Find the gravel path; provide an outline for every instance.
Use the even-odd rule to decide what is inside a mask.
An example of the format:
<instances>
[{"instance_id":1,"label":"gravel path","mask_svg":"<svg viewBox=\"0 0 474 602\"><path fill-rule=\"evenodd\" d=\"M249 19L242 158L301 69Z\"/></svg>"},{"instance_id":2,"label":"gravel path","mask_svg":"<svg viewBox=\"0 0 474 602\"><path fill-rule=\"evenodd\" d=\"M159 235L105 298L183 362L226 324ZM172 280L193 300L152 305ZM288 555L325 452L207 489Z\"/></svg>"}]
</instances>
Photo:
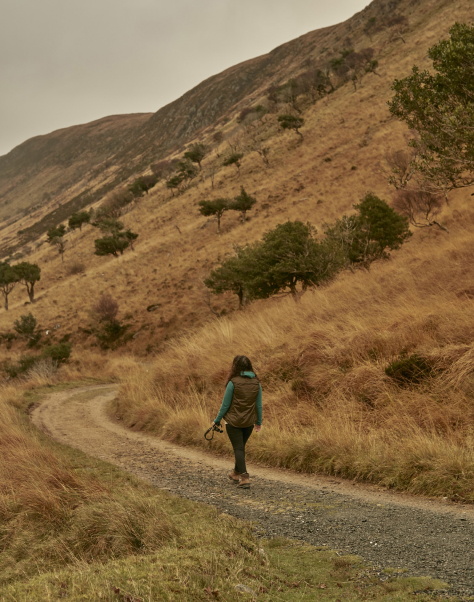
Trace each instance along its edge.
<instances>
[{"instance_id":1,"label":"gravel path","mask_svg":"<svg viewBox=\"0 0 474 602\"><path fill-rule=\"evenodd\" d=\"M303 540L317 546L326 545L346 553L356 554L378 567L405 568L411 575L430 575L451 584L450 593L474 596L474 508L395 494L374 487L357 485L338 479L251 466L252 486L250 490L238 490L225 476L233 462L192 449L178 447L148 435L131 431L109 420L105 412L105 405L116 395L117 389L114 385L82 388L54 394L32 412L33 422L56 440L113 463L160 488L190 499L211 504L234 516L254 522L258 536L283 536Z\"/></svg>"}]
</instances>

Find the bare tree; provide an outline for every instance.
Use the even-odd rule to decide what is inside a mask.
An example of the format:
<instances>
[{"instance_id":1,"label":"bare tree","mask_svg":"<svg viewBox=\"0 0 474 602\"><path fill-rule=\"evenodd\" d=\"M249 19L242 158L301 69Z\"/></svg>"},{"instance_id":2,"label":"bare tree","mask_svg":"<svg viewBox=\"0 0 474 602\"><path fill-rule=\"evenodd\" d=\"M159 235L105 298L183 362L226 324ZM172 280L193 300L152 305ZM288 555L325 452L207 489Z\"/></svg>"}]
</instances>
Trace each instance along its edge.
<instances>
[{"instance_id":1,"label":"bare tree","mask_svg":"<svg viewBox=\"0 0 474 602\"><path fill-rule=\"evenodd\" d=\"M435 219L440 213L443 202L441 195L421 190L412 190L404 189L398 191L397 195L393 204L394 209L399 213L407 217L411 225L418 228L437 226L444 231L449 232L447 228Z\"/></svg>"},{"instance_id":2,"label":"bare tree","mask_svg":"<svg viewBox=\"0 0 474 602\"><path fill-rule=\"evenodd\" d=\"M413 164L416 158L416 151L411 148L405 150L390 151L385 155L385 159L390 169L390 174L388 178L389 184L393 185L397 190L404 189L413 177L416 171Z\"/></svg>"},{"instance_id":3,"label":"bare tree","mask_svg":"<svg viewBox=\"0 0 474 602\"><path fill-rule=\"evenodd\" d=\"M260 139L259 135L258 130L249 127L247 130L248 137L250 141L247 146L247 150L255 152L260 156L265 166L266 167L270 167L269 155L270 151L269 147L264 146L264 142Z\"/></svg>"},{"instance_id":4,"label":"bare tree","mask_svg":"<svg viewBox=\"0 0 474 602\"><path fill-rule=\"evenodd\" d=\"M114 322L116 318L119 308L117 301L109 294L103 294L100 298L96 304L91 308L93 313L100 322L104 321L107 322Z\"/></svg>"},{"instance_id":5,"label":"bare tree","mask_svg":"<svg viewBox=\"0 0 474 602\"><path fill-rule=\"evenodd\" d=\"M209 172L209 176L211 180L211 186L213 190L214 188L215 176L217 172L218 172L220 167L220 162L219 164L218 160L219 155L215 160L211 161L208 166Z\"/></svg>"}]
</instances>

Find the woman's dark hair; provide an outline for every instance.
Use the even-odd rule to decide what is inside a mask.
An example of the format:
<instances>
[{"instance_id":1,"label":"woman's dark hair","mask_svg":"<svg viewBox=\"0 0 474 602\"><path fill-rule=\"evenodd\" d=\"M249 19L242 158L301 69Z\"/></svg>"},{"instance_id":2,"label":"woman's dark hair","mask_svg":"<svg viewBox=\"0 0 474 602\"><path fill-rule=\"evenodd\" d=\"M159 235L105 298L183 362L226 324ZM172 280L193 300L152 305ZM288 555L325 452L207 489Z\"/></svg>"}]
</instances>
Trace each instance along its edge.
<instances>
[{"instance_id":1,"label":"woman's dark hair","mask_svg":"<svg viewBox=\"0 0 474 602\"><path fill-rule=\"evenodd\" d=\"M254 372L251 361L248 357L242 355L238 355L234 358L231 369L227 378L226 385L235 377L240 375L241 372L248 371Z\"/></svg>"}]
</instances>

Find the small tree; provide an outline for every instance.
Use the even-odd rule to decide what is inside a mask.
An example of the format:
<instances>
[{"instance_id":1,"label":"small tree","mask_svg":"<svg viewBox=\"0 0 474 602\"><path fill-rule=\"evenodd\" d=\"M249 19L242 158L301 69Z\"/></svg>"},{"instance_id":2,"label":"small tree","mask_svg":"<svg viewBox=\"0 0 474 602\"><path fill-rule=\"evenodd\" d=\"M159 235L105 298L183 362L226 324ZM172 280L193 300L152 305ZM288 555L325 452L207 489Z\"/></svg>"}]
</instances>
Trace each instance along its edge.
<instances>
[{"instance_id":1,"label":"small tree","mask_svg":"<svg viewBox=\"0 0 474 602\"><path fill-rule=\"evenodd\" d=\"M22 262L14 266L14 269L19 279L19 282L23 283L26 287L30 302L34 304L34 287L36 283L40 280L41 276L41 271L40 267L36 264L32 264L28 262Z\"/></svg>"},{"instance_id":2,"label":"small tree","mask_svg":"<svg viewBox=\"0 0 474 602\"><path fill-rule=\"evenodd\" d=\"M122 234L129 243L131 248L133 252L134 250L134 243L138 237L139 236L138 234L133 232L129 229L128 229Z\"/></svg>"},{"instance_id":3,"label":"small tree","mask_svg":"<svg viewBox=\"0 0 474 602\"><path fill-rule=\"evenodd\" d=\"M166 187L172 191L172 196L174 196L174 190L180 190L180 186L183 182L184 178L182 174L176 174L167 180L166 185Z\"/></svg>"},{"instance_id":4,"label":"small tree","mask_svg":"<svg viewBox=\"0 0 474 602\"><path fill-rule=\"evenodd\" d=\"M304 118L294 116L290 114L284 115L279 115L278 120L282 129L288 129L293 130L297 134L303 139L303 136L299 130L303 126L304 122Z\"/></svg>"},{"instance_id":5,"label":"small tree","mask_svg":"<svg viewBox=\"0 0 474 602\"><path fill-rule=\"evenodd\" d=\"M14 330L23 338L28 340L27 347L34 347L38 343L41 338L41 332L36 331L37 321L35 317L30 313L27 315L22 315L19 320L14 320Z\"/></svg>"},{"instance_id":6,"label":"small tree","mask_svg":"<svg viewBox=\"0 0 474 602\"><path fill-rule=\"evenodd\" d=\"M234 201L229 204L229 209L241 212L243 222L247 221L246 220L246 213L256 204L256 199L248 194L245 190L242 185L240 195L234 197Z\"/></svg>"},{"instance_id":7,"label":"small tree","mask_svg":"<svg viewBox=\"0 0 474 602\"><path fill-rule=\"evenodd\" d=\"M203 170L202 169L201 163L207 153L207 148L204 144L199 143L192 144L188 151L184 152L184 158L189 160L199 165L199 170Z\"/></svg>"},{"instance_id":8,"label":"small tree","mask_svg":"<svg viewBox=\"0 0 474 602\"><path fill-rule=\"evenodd\" d=\"M94 222L94 227L97 227L101 232L112 233L117 233L123 230L124 226L122 222L115 218L103 218L98 221Z\"/></svg>"},{"instance_id":9,"label":"small tree","mask_svg":"<svg viewBox=\"0 0 474 602\"><path fill-rule=\"evenodd\" d=\"M297 299L297 285L301 285L303 292L310 286L315 286L333 277L340 268L340 263L336 254L329 248L314 239L315 229L310 223L304 224L299 221L293 222L289 221L264 234L262 242L254 246L252 256L252 261L248 268L249 272L247 286L250 298L267 298L275 294L288 292Z\"/></svg>"},{"instance_id":10,"label":"small tree","mask_svg":"<svg viewBox=\"0 0 474 602\"><path fill-rule=\"evenodd\" d=\"M95 217L95 223L105 218L113 218L117 219L122 216L123 213L127 211L134 198L133 194L127 189L123 188L115 191L108 195L97 211Z\"/></svg>"},{"instance_id":11,"label":"small tree","mask_svg":"<svg viewBox=\"0 0 474 602\"><path fill-rule=\"evenodd\" d=\"M403 216L407 217L411 225L418 228L437 226L448 233L448 229L435 219L440 214L443 201L441 195L421 190L411 190L406 189L399 190L393 204L394 209Z\"/></svg>"},{"instance_id":12,"label":"small tree","mask_svg":"<svg viewBox=\"0 0 474 602\"><path fill-rule=\"evenodd\" d=\"M9 310L8 297L13 289L19 281L19 276L15 270L7 262L1 263L0 261L0 290L4 297L4 304L5 310Z\"/></svg>"},{"instance_id":13,"label":"small tree","mask_svg":"<svg viewBox=\"0 0 474 602\"><path fill-rule=\"evenodd\" d=\"M240 169L241 165L240 161L243 157L244 155L243 153L239 153L233 152L232 154L223 161L223 166L228 166L235 165L237 169L239 175L240 177Z\"/></svg>"},{"instance_id":14,"label":"small tree","mask_svg":"<svg viewBox=\"0 0 474 602\"><path fill-rule=\"evenodd\" d=\"M209 176L211 180L211 185L212 189L214 189L215 177L218 171L219 171L220 163L216 160L212 160L208 165L208 170Z\"/></svg>"},{"instance_id":15,"label":"small tree","mask_svg":"<svg viewBox=\"0 0 474 602\"><path fill-rule=\"evenodd\" d=\"M239 300L239 309L243 308L245 304L246 291L246 287L248 279L248 263L245 258L245 250L241 249L237 249L237 256L228 259L220 266L211 272L209 277L204 280L205 286L215 294L221 294L225 292L231 292L237 295Z\"/></svg>"},{"instance_id":16,"label":"small tree","mask_svg":"<svg viewBox=\"0 0 474 602\"><path fill-rule=\"evenodd\" d=\"M155 174L151 175L142 176L135 180L128 188L128 189L132 194L134 198L138 198L142 197L144 193L148 195L148 191L156 185L159 179Z\"/></svg>"},{"instance_id":17,"label":"small tree","mask_svg":"<svg viewBox=\"0 0 474 602\"><path fill-rule=\"evenodd\" d=\"M218 131L213 134L212 139L216 144L221 144L224 139L224 135L222 131Z\"/></svg>"},{"instance_id":18,"label":"small tree","mask_svg":"<svg viewBox=\"0 0 474 602\"><path fill-rule=\"evenodd\" d=\"M415 175L416 171L413 163L416 158L416 151L410 148L406 150L391 151L386 154L385 158L390 169L390 174L388 177L388 183L394 186L398 190L405 188Z\"/></svg>"},{"instance_id":19,"label":"small tree","mask_svg":"<svg viewBox=\"0 0 474 602\"><path fill-rule=\"evenodd\" d=\"M411 235L408 224L408 219L395 211L383 200L371 193L367 193L360 203L353 207L359 212L355 215L345 216L327 228L325 232L327 239L336 246L338 245L349 266L355 266L359 265L368 268L372 262L381 259L388 259L390 250L398 249Z\"/></svg>"},{"instance_id":20,"label":"small tree","mask_svg":"<svg viewBox=\"0 0 474 602\"><path fill-rule=\"evenodd\" d=\"M372 42L372 37L374 33L378 30L377 20L376 17L370 17L367 21L363 29L364 33L369 36L369 37Z\"/></svg>"},{"instance_id":21,"label":"small tree","mask_svg":"<svg viewBox=\"0 0 474 602\"><path fill-rule=\"evenodd\" d=\"M207 216L216 216L217 220L217 233L220 234L220 222L223 215L225 211L229 210L229 199L225 198L219 198L215 200L206 201L204 200L199 202L199 210L202 215Z\"/></svg>"},{"instance_id":22,"label":"small tree","mask_svg":"<svg viewBox=\"0 0 474 602\"><path fill-rule=\"evenodd\" d=\"M188 189L191 184L192 180L196 178L198 174L198 168L194 165L192 161L188 159L181 161L177 164L177 170L178 174L182 179L186 186Z\"/></svg>"},{"instance_id":23,"label":"small tree","mask_svg":"<svg viewBox=\"0 0 474 602\"><path fill-rule=\"evenodd\" d=\"M62 224L58 226L51 228L47 231L48 242L52 245L57 246L62 262L64 261L64 256L66 240L65 242L64 237L66 231L66 227Z\"/></svg>"},{"instance_id":24,"label":"small tree","mask_svg":"<svg viewBox=\"0 0 474 602\"><path fill-rule=\"evenodd\" d=\"M408 18L402 15L397 15L387 21L386 26L390 28L390 35L389 40L392 42L401 39L403 43L406 43L404 37L405 33L408 31L409 23Z\"/></svg>"},{"instance_id":25,"label":"small tree","mask_svg":"<svg viewBox=\"0 0 474 602\"><path fill-rule=\"evenodd\" d=\"M84 224L90 223L91 218L91 214L86 211L80 211L82 212L77 212L71 215L68 222L69 228L72 230L76 230L78 227L81 231Z\"/></svg>"},{"instance_id":26,"label":"small tree","mask_svg":"<svg viewBox=\"0 0 474 602\"><path fill-rule=\"evenodd\" d=\"M174 171L175 167L175 161L162 160L157 162L150 165L150 168L154 175L159 179L164 178L170 175Z\"/></svg>"},{"instance_id":27,"label":"small tree","mask_svg":"<svg viewBox=\"0 0 474 602\"><path fill-rule=\"evenodd\" d=\"M95 254L99 256L113 255L114 257L118 257L118 254L123 255L124 250L131 244L125 237L117 235L112 235L103 237L94 241L95 247Z\"/></svg>"},{"instance_id":28,"label":"small tree","mask_svg":"<svg viewBox=\"0 0 474 602\"><path fill-rule=\"evenodd\" d=\"M432 59L435 73L420 70L417 66L413 66L411 75L403 79L394 81L392 87L395 94L389 105L390 113L406 123L409 128L418 132L418 137L409 143L419 151L412 163L413 167L429 184L431 189L441 191L447 196L447 192L455 188L468 187L474 185L474 89L472 73L472 65L474 61L474 25L456 23L450 30L450 39L440 41L428 50L428 55Z\"/></svg>"},{"instance_id":29,"label":"small tree","mask_svg":"<svg viewBox=\"0 0 474 602\"><path fill-rule=\"evenodd\" d=\"M61 225L54 227L50 228L47 232L47 237L48 241L51 245L55 243L53 242L55 238L59 238L64 236L66 232L66 226L62 224Z\"/></svg>"}]
</instances>

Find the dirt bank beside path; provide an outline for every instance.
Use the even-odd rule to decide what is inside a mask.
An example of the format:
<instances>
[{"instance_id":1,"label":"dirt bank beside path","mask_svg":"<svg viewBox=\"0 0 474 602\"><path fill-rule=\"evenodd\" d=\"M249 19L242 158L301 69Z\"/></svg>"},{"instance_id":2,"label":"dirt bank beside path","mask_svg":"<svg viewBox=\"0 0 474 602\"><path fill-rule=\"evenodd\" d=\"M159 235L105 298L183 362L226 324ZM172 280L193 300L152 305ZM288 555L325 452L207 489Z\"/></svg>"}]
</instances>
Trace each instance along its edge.
<instances>
[{"instance_id":1,"label":"dirt bank beside path","mask_svg":"<svg viewBox=\"0 0 474 602\"><path fill-rule=\"evenodd\" d=\"M225 476L232 462L192 449L179 447L144 434L131 431L109 419L105 411L106 404L118 393L115 386L90 386L53 394L32 412L33 423L58 441L115 464L158 487L191 499L215 505L224 512L255 522L259 535L288 537L304 540L314 545L327 545L346 553L357 554L377 566L409 569L409 574L428 575L447 581L456 593L474 596L474 508L415 498L319 475L300 475L287 471L251 466L253 486L250 490L238 490Z\"/></svg>"}]
</instances>

